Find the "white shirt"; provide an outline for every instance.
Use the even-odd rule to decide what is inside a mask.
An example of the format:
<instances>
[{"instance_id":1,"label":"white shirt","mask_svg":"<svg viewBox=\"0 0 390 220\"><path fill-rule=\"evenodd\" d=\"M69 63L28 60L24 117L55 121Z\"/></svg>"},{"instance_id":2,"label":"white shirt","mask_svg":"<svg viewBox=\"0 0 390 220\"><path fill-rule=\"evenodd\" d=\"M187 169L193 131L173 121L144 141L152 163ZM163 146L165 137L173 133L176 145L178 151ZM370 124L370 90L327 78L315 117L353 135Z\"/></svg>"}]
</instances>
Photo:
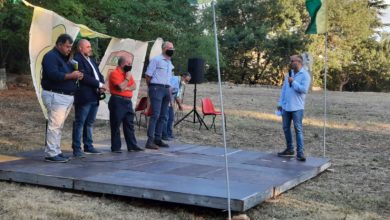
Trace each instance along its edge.
<instances>
[{"instance_id":1,"label":"white shirt","mask_svg":"<svg viewBox=\"0 0 390 220\"><path fill-rule=\"evenodd\" d=\"M100 81L98 74L94 66L90 60L90 59L89 57L85 57L84 55L84 57L88 62L92 68L94 73L95 78L98 82L99 80L99 88L102 88L103 86L103 85Z\"/></svg>"}]
</instances>

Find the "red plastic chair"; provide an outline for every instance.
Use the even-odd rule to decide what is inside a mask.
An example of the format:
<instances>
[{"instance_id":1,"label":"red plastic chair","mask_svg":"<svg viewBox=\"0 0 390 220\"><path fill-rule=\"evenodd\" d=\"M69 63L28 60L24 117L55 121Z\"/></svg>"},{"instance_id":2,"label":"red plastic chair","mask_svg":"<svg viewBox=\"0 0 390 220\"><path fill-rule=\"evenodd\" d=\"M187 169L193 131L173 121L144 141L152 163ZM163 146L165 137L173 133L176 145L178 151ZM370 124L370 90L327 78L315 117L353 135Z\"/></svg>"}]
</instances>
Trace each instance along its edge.
<instances>
[{"instance_id":1,"label":"red plastic chair","mask_svg":"<svg viewBox=\"0 0 390 220\"><path fill-rule=\"evenodd\" d=\"M222 115L222 112L220 111L216 111L214 107L214 105L211 99L209 98L205 98L201 99L202 108L203 118L206 116L212 116L212 123L210 127L211 129L213 126L216 133L215 119L217 115ZM226 127L226 117L224 117L225 119L225 129Z\"/></svg>"},{"instance_id":2,"label":"red plastic chair","mask_svg":"<svg viewBox=\"0 0 390 220\"><path fill-rule=\"evenodd\" d=\"M148 104L148 102L147 97L142 97L138 103L135 109L135 113L136 123L140 126L141 121L141 116L142 112L145 112L147 108ZM137 111L138 112L140 112L139 116L140 118L138 121Z\"/></svg>"},{"instance_id":3,"label":"red plastic chair","mask_svg":"<svg viewBox=\"0 0 390 220\"><path fill-rule=\"evenodd\" d=\"M140 131L141 121L141 120L143 114L145 118L146 128L148 124L148 120L147 118L151 116L153 112L152 107L151 109L151 105L148 105L146 110L142 112L141 111L140 119L140 123L137 125L139 125L139 129Z\"/></svg>"}]
</instances>

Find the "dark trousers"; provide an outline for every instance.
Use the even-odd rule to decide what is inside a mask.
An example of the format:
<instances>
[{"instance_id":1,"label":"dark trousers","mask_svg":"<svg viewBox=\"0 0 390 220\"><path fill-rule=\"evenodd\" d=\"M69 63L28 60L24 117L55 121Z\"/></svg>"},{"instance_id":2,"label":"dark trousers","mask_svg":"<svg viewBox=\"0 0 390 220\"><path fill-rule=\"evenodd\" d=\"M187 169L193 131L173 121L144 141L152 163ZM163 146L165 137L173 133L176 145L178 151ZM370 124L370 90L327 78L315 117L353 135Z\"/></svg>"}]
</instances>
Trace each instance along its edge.
<instances>
[{"instance_id":1,"label":"dark trousers","mask_svg":"<svg viewBox=\"0 0 390 220\"><path fill-rule=\"evenodd\" d=\"M90 103L79 104L75 104L74 108L75 110L75 119L73 123L72 140L72 147L74 151L81 151L81 135L83 138L84 150L89 150L93 149L93 141L92 137L93 125L95 121L98 108L98 102L88 102Z\"/></svg>"},{"instance_id":2,"label":"dark trousers","mask_svg":"<svg viewBox=\"0 0 390 220\"><path fill-rule=\"evenodd\" d=\"M170 95L169 88L161 86L155 85L150 85L148 91L149 96L151 103L152 111L152 115L149 121L147 133L148 138L148 142L153 141L160 141L164 124L166 127L167 117L168 106L170 99Z\"/></svg>"},{"instance_id":3,"label":"dark trousers","mask_svg":"<svg viewBox=\"0 0 390 220\"><path fill-rule=\"evenodd\" d=\"M120 126L123 123L123 130L126 143L128 149L130 149L137 146L137 143L134 132L134 113L135 115L133 108L131 99L126 99L118 96L112 95L110 98L108 105L110 112L110 117L111 139L111 150L116 151L121 149Z\"/></svg>"},{"instance_id":4,"label":"dark trousers","mask_svg":"<svg viewBox=\"0 0 390 220\"><path fill-rule=\"evenodd\" d=\"M163 126L162 135L163 138L174 138L173 130L174 114L175 114L174 109L172 105L170 105L168 106L167 117L168 119L166 125Z\"/></svg>"}]
</instances>

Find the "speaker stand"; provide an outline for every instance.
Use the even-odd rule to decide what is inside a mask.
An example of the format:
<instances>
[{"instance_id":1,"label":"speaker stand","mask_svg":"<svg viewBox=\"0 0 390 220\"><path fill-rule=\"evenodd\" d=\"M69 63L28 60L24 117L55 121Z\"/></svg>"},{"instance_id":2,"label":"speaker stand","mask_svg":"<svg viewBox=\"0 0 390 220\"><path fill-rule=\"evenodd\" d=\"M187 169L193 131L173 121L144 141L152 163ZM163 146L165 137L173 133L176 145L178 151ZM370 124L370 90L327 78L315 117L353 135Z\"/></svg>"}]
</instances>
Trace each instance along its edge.
<instances>
[{"instance_id":1,"label":"speaker stand","mask_svg":"<svg viewBox=\"0 0 390 220\"><path fill-rule=\"evenodd\" d=\"M196 99L197 89L197 85L195 82L194 87L194 96L193 109L183 117L174 124L174 128L177 125L192 114L193 114L193 119L192 123L200 123L200 128L203 124L207 130L209 130L208 126L207 126L202 118L198 112L196 108ZM197 118L197 122L196 120Z\"/></svg>"}]
</instances>

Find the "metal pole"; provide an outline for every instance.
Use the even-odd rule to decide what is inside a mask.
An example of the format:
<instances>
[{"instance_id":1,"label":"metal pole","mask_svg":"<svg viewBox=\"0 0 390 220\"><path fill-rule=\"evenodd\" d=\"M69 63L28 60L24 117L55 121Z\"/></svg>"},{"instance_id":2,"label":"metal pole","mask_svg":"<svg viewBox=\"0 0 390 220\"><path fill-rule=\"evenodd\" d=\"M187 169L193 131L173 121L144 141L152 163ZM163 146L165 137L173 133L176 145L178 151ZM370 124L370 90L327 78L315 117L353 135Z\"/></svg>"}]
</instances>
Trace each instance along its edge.
<instances>
[{"instance_id":1,"label":"metal pole","mask_svg":"<svg viewBox=\"0 0 390 220\"><path fill-rule=\"evenodd\" d=\"M327 38L328 34L326 31L325 36L325 50L324 71L324 115L323 134L323 156L325 159L326 155L326 134L327 116L327 68L328 70L327 64L328 60L327 47Z\"/></svg>"},{"instance_id":2,"label":"metal pole","mask_svg":"<svg viewBox=\"0 0 390 220\"><path fill-rule=\"evenodd\" d=\"M225 118L223 100L222 90L221 81L220 67L219 58L219 52L217 34L216 18L215 11L215 1L212 1L213 16L214 34L215 41L216 57L217 66L218 80L220 98L222 117L222 122L223 138L225 154L225 162L226 176L227 194L228 214L229 220L231 220L231 214L230 193L229 172L228 166L227 149L226 139Z\"/></svg>"}]
</instances>

